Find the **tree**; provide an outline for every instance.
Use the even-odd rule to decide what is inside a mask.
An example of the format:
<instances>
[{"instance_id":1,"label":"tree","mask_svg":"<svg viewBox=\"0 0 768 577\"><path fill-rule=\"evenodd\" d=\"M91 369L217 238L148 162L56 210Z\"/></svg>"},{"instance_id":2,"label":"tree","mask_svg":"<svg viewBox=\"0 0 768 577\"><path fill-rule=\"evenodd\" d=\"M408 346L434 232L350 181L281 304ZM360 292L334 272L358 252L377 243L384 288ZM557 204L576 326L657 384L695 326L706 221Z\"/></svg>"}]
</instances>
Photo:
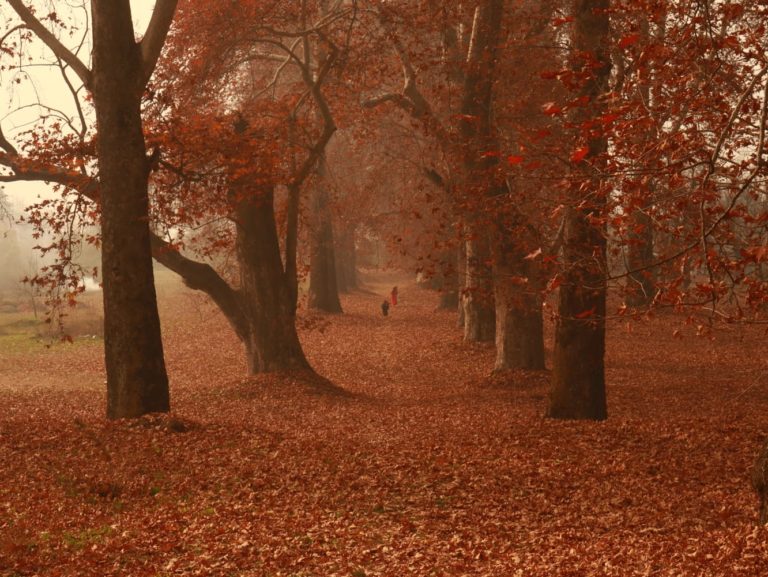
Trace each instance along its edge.
<instances>
[{"instance_id":1,"label":"tree","mask_svg":"<svg viewBox=\"0 0 768 577\"><path fill-rule=\"evenodd\" d=\"M518 174L523 157L511 150L521 150L535 139L528 136L542 130L539 106L553 89L538 77L544 62L540 54L552 55L545 47L555 44L549 24L554 2L532 3L479 2L471 9L469 5L448 8L434 3L423 3L430 22L423 27L436 26L438 31L405 28L412 22L422 22L413 17L400 23L392 14L394 7L381 8L381 26L402 63L405 83L402 93L382 94L365 102L370 106L392 101L419 122L424 133L438 141L445 164L442 173L429 166L426 177L446 193L462 232L457 267L453 258L444 258L447 286L458 284L463 298L459 320L466 340L495 341L497 346L496 369L544 367L542 303L543 274L540 260L525 260L525 256L549 243L537 209L542 203L526 205L540 190L531 184L528 191L522 183L537 176L533 159L526 159L523 175ZM440 73L434 74L434 65L421 64L421 60L440 63ZM414 11L410 4L401 8L408 15ZM439 59L429 50L439 46ZM499 161L510 157L510 168ZM460 106L451 108L451 100L459 100ZM451 282L458 271L459 283ZM529 57L536 50L537 61ZM512 104L502 104L507 97ZM419 48L407 49L417 43Z\"/></svg>"},{"instance_id":2,"label":"tree","mask_svg":"<svg viewBox=\"0 0 768 577\"><path fill-rule=\"evenodd\" d=\"M326 156L323 152L319 158L315 171L314 186L311 202L312 225L310 237L310 281L308 293L308 307L330 313L342 313L337 282L337 271L335 239L328 184L326 180ZM321 42L315 42L313 46L304 52L308 67L320 69L330 56ZM321 0L318 4L319 17L323 18L329 14L329 0ZM314 62L309 61L310 55L314 56Z\"/></svg>"},{"instance_id":3,"label":"tree","mask_svg":"<svg viewBox=\"0 0 768 577\"><path fill-rule=\"evenodd\" d=\"M339 297L337 278L337 263L334 231L330 195L326 178L326 162L324 154L320 159L315 172L310 210L312 217L312 221L310 233L310 281L308 295L308 304L310 308L332 313L341 313L342 309Z\"/></svg>"},{"instance_id":4,"label":"tree","mask_svg":"<svg viewBox=\"0 0 768 577\"><path fill-rule=\"evenodd\" d=\"M573 53L572 70L582 82L577 95L583 105L573 108L571 120L576 130L576 146L571 156L575 178L570 186L563 245L565 268L561 274L560 297L553 355L552 389L548 411L549 417L602 420L607 418L604 362L605 346L606 280L606 232L604 215L607 194L606 183L600 176L601 158L607 150L607 138L592 122L602 111L601 99L607 91L611 68L608 52L610 0L575 0L573 4Z\"/></svg>"},{"instance_id":5,"label":"tree","mask_svg":"<svg viewBox=\"0 0 768 577\"><path fill-rule=\"evenodd\" d=\"M330 31L350 11L345 8L306 26L300 26L301 15L290 2L269 13L275 20L270 22L255 4L230 5L227 10L189 1L182 4L163 64L145 94L144 109L154 152L143 164L145 176L152 176L151 213L153 231L149 233L153 257L181 276L190 287L206 292L220 308L245 346L249 372L302 369L309 367L296 334L295 321L297 290L297 231L301 188L336 128L321 89L336 60L337 51ZM48 147L59 152L53 161L42 156L3 158L15 173L6 179L44 180L60 184L98 204L100 181L85 170L75 172L69 166L89 167L91 150L88 141L74 151L65 137L55 130ZM201 252L202 260L195 260L183 252L185 231L191 226L211 228L218 236ZM222 249L234 249L240 267L232 284L204 259ZM313 35L328 43L329 59L315 69L294 48L308 44ZM274 204L275 191L281 183L287 191L285 241L281 248ZM243 100L232 99L238 88L251 81L265 81ZM35 210L53 212L37 222L57 222L58 205L47 205ZM265 94L291 87L272 103ZM221 36L221 28L229 28L231 35ZM221 229L206 226L223 222ZM254 63L268 63L259 70ZM282 137L269 134L275 128Z\"/></svg>"},{"instance_id":6,"label":"tree","mask_svg":"<svg viewBox=\"0 0 768 577\"><path fill-rule=\"evenodd\" d=\"M350 12L342 9L312 18L306 1L297 7L287 1L272 11L254 3L230 5L225 9L189 2L180 7L177 32L172 37L151 109L155 134L166 152L157 172L155 201L159 233L154 240L156 259L181 276L189 287L206 292L221 309L245 348L249 373L311 369L297 336L295 320L298 283L297 255L300 200L303 185L317 168L337 127L322 88L336 65L339 49L333 41L333 27ZM202 258L235 247L236 273L229 278L203 260L191 258L194 247L182 235L210 223L211 238L202 238L203 245L196 250ZM275 197L280 184L287 191L282 246L279 231ZM187 61L189 53L199 55L182 80L174 72ZM312 43L322 43L328 55L319 63L312 58ZM224 37L219 32L225 26L231 32Z\"/></svg>"},{"instance_id":7,"label":"tree","mask_svg":"<svg viewBox=\"0 0 768 577\"><path fill-rule=\"evenodd\" d=\"M501 186L497 172L499 142L493 124L494 101L493 90L504 9L504 0L490 0L479 3L476 8L471 38L467 55L460 115L460 132L464 148L463 155L462 192L466 197L480 202L480 210L472 210L465 220L465 248L466 260L464 292L464 329L465 341L493 341L496 333L495 307L493 301L492 250L492 230L484 220L482 206L485 197L499 195Z\"/></svg>"},{"instance_id":8,"label":"tree","mask_svg":"<svg viewBox=\"0 0 768 577\"><path fill-rule=\"evenodd\" d=\"M548 0L519 2L512 16L507 41L510 46L499 63L495 118L499 134L499 158L506 163L504 190L488 207L493 229L493 281L496 312L496 371L511 369L543 369L545 365L543 299L550 262L556 259L557 233L547 217L557 193L553 185L556 162L552 149L545 145L547 140L562 141L562 129L555 118L545 112L546 104L561 99L563 88L549 79L552 70L559 70L560 56L555 49L558 28L552 24L558 1Z\"/></svg>"},{"instance_id":9,"label":"tree","mask_svg":"<svg viewBox=\"0 0 768 577\"><path fill-rule=\"evenodd\" d=\"M91 3L93 68L88 68L77 55L64 46L21 0L6 0L26 25L62 61L74 72L92 96L96 117L99 188L93 195L100 207L104 304L105 359L107 372L107 416L111 418L136 417L149 412L168 411L170 407L168 383L164 360L151 257L149 221L148 181L150 166L143 135L140 105L144 90L153 72L175 11L176 0L158 0L146 31L140 42L135 39L129 0L95 0ZM12 169L19 178L24 178L24 170L19 168L19 152L3 137L4 164Z\"/></svg>"}]
</instances>

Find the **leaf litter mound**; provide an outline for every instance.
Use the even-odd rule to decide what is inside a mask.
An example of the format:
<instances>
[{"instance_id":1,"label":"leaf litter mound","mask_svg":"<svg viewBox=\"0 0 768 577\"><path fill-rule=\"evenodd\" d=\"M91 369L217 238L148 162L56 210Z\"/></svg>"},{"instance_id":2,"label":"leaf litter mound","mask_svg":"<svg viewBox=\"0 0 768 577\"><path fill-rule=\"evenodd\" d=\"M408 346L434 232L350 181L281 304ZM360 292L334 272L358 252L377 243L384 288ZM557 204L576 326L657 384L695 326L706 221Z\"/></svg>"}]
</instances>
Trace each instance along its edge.
<instances>
[{"instance_id":1,"label":"leaf litter mound","mask_svg":"<svg viewBox=\"0 0 768 577\"><path fill-rule=\"evenodd\" d=\"M187 292L162 300L162 311L174 414L111 422L104 420L104 378L99 345L0 356L0 576L240 576L610 576L765 575L768 570L768 529L756 527L757 503L749 485L749 469L768 427L768 400L762 330L753 326L717 332L714 340L674 335L680 319L665 317L646 323L610 325L607 369L610 419L602 424L545 420L547 373L513 372L491 376L493 348L461 343L454 313L436 310L437 295L387 274L369 276L367 289L343 297L345 315L302 314L302 339L310 361L324 379L302 374L245 377L241 348L216 310ZM394 283L401 287L399 303L383 318L378 305Z\"/></svg>"}]
</instances>

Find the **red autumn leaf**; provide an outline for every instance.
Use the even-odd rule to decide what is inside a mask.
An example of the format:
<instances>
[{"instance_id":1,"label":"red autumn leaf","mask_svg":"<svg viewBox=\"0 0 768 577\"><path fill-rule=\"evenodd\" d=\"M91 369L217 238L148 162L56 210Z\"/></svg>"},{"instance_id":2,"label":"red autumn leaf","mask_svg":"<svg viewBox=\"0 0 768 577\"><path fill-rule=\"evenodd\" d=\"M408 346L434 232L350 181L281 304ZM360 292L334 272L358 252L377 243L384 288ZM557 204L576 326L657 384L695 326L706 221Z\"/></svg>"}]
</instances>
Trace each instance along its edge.
<instances>
[{"instance_id":1,"label":"red autumn leaf","mask_svg":"<svg viewBox=\"0 0 768 577\"><path fill-rule=\"evenodd\" d=\"M584 146L577 149L571 154L570 158L571 162L577 163L583 161L589 153L589 146Z\"/></svg>"},{"instance_id":2,"label":"red autumn leaf","mask_svg":"<svg viewBox=\"0 0 768 577\"><path fill-rule=\"evenodd\" d=\"M616 113L606 113L600 117L600 121L604 124L609 124L620 118L620 115Z\"/></svg>"},{"instance_id":3,"label":"red autumn leaf","mask_svg":"<svg viewBox=\"0 0 768 577\"><path fill-rule=\"evenodd\" d=\"M582 312L575 315L574 318L579 319L584 319L589 318L594 316L596 312L596 310L594 307L590 309L583 311Z\"/></svg>"},{"instance_id":4,"label":"red autumn leaf","mask_svg":"<svg viewBox=\"0 0 768 577\"><path fill-rule=\"evenodd\" d=\"M573 21L575 17L571 16L567 16L569 17L561 17L553 19L552 24L556 27Z\"/></svg>"},{"instance_id":5,"label":"red autumn leaf","mask_svg":"<svg viewBox=\"0 0 768 577\"><path fill-rule=\"evenodd\" d=\"M546 115L554 116L558 115L562 113L562 108L553 102L549 102L542 105L542 110Z\"/></svg>"},{"instance_id":6,"label":"red autumn leaf","mask_svg":"<svg viewBox=\"0 0 768 577\"><path fill-rule=\"evenodd\" d=\"M745 260L760 263L768 260L768 246L753 246L742 250L741 253L742 256Z\"/></svg>"},{"instance_id":7,"label":"red autumn leaf","mask_svg":"<svg viewBox=\"0 0 768 577\"><path fill-rule=\"evenodd\" d=\"M524 162L524 157L519 155L509 155L507 159L509 164L513 166L518 165Z\"/></svg>"},{"instance_id":8,"label":"red autumn leaf","mask_svg":"<svg viewBox=\"0 0 768 577\"><path fill-rule=\"evenodd\" d=\"M640 34L634 33L625 36L621 38L618 44L619 48L625 48L637 43L640 38Z\"/></svg>"}]
</instances>

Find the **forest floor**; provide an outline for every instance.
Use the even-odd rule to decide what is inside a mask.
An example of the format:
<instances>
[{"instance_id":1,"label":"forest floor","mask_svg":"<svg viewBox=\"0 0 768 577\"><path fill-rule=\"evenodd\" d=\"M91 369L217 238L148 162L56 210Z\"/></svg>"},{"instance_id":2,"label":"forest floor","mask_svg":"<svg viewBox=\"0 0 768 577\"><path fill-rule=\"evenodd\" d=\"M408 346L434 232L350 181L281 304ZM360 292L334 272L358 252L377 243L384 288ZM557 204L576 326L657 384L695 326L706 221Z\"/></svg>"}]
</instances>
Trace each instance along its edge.
<instances>
[{"instance_id":1,"label":"forest floor","mask_svg":"<svg viewBox=\"0 0 768 577\"><path fill-rule=\"evenodd\" d=\"M301 337L314 368L347 393L333 393L310 378L272 376L245 378L242 350L222 317L197 294L171 285L160 290L174 416L106 422L101 340L76 342L76 346L0 348L0 576L250 577L497 576L720 576L768 574L768 528L756 527L757 500L749 485L749 469L768 427L768 382L764 327L727 327L708 339L673 315L631 324L611 322L607 363L609 420L601 423L544 420L549 374L516 372L492 377L493 348L462 343L453 312L436 312L437 296L389 273L368 276L366 288L343 298L344 316L301 315ZM385 319L378 306L393 284L400 284L400 302Z\"/></svg>"}]
</instances>

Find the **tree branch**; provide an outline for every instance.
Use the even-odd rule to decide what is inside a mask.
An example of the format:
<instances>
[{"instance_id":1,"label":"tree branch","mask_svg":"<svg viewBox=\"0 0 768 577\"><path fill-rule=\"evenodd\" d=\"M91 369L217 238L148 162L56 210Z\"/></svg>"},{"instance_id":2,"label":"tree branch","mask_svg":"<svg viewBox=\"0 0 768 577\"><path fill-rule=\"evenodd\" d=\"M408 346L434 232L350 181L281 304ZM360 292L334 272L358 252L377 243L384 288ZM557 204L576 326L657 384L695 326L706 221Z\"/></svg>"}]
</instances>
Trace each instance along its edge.
<instances>
[{"instance_id":1,"label":"tree branch","mask_svg":"<svg viewBox=\"0 0 768 577\"><path fill-rule=\"evenodd\" d=\"M225 315L235 331L242 339L247 333L247 327L238 321L241 316L238 292L229 285L210 265L193 260L183 255L173 246L154 233L150 232L153 258L180 276L188 288L205 292L217 305ZM74 189L90 201L98 204L100 196L98 179L90 176L48 165L33 165L29 161L20 159L16 153L0 153L0 164L14 170L13 175L0 175L0 182L34 181L56 183Z\"/></svg>"},{"instance_id":2,"label":"tree branch","mask_svg":"<svg viewBox=\"0 0 768 577\"><path fill-rule=\"evenodd\" d=\"M30 30L34 32L41 41L45 43L54 54L69 65L81 80L86 87L90 87L92 79L92 74L90 70L74 53L67 48L37 19L29 8L27 8L21 0L6 0Z\"/></svg>"},{"instance_id":3,"label":"tree branch","mask_svg":"<svg viewBox=\"0 0 768 577\"><path fill-rule=\"evenodd\" d=\"M145 87L154 70L172 22L178 0L158 0L155 5L152 16L144 35L139 44L142 61L142 71L141 86Z\"/></svg>"},{"instance_id":4,"label":"tree branch","mask_svg":"<svg viewBox=\"0 0 768 577\"><path fill-rule=\"evenodd\" d=\"M154 233L150 232L152 255L155 260L180 276L188 288L205 292L215 303L223 313L239 337L244 340L248 334L247 326L242 322L242 313L240 307L238 292L229 285L210 265L196 261L185 256L176 248Z\"/></svg>"}]
</instances>

